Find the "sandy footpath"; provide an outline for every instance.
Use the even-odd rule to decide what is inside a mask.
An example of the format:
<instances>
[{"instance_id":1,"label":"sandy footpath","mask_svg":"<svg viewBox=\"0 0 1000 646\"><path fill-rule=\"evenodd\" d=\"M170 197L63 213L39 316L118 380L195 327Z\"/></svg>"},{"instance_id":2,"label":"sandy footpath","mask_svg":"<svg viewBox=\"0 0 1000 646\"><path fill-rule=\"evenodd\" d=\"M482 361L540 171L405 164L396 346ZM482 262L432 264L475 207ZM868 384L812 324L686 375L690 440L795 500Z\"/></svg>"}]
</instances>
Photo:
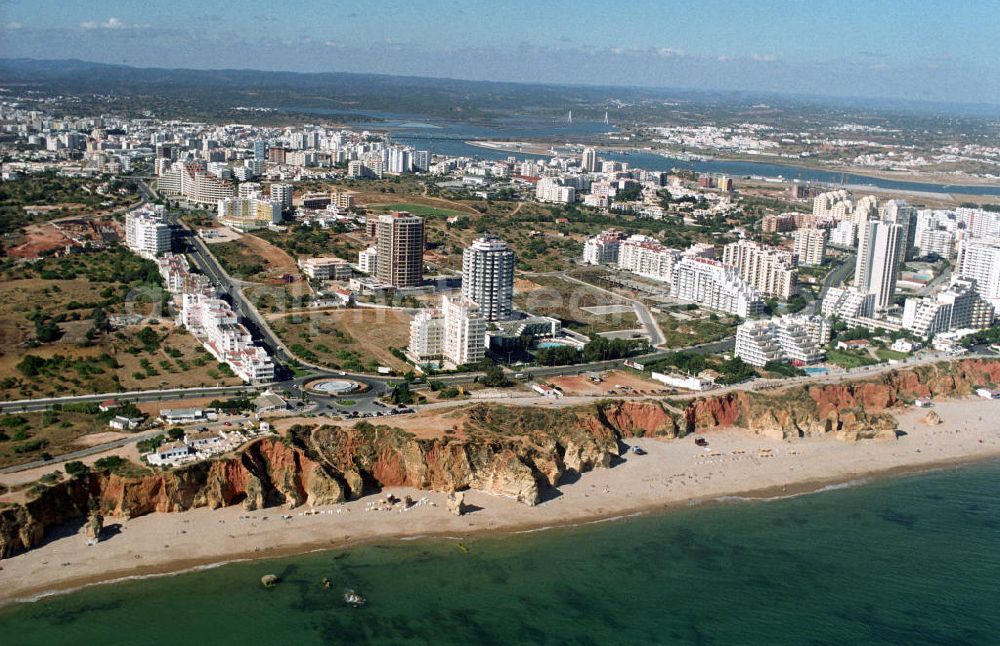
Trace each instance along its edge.
<instances>
[{"instance_id":1,"label":"sandy footpath","mask_svg":"<svg viewBox=\"0 0 1000 646\"><path fill-rule=\"evenodd\" d=\"M945 423L931 427L920 422L927 410L910 409L897 413L903 435L897 441L844 443L829 437L785 442L765 439L737 429L704 433L711 443L707 449L697 447L691 438L672 441L645 439L635 441L649 452L644 457L628 453L617 467L587 472L536 507L473 491L465 495L474 511L460 518L447 513L444 494L395 488L384 491L422 501L407 511L366 511L378 495L308 513L306 508L274 508L249 513L238 507L211 511L204 508L176 514L153 514L126 521L107 518L105 541L88 548L82 536L69 530L41 547L0 562L0 603L127 576L169 572L235 559L282 555L367 541L431 535L462 536L483 531L513 531L593 520L735 495L771 497L818 489L831 483L852 481L869 476L920 470L951 463L1000 457L1000 401L966 399L938 402L934 409Z\"/></svg>"}]
</instances>

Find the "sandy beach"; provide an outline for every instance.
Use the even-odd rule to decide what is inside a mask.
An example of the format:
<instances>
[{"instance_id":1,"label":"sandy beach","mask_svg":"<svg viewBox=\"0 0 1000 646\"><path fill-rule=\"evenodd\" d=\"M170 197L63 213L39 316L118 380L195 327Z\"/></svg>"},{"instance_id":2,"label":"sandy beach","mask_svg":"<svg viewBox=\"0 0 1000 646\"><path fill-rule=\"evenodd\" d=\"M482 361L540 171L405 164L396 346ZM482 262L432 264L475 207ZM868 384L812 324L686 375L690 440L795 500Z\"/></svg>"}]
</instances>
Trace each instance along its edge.
<instances>
[{"instance_id":1,"label":"sandy beach","mask_svg":"<svg viewBox=\"0 0 1000 646\"><path fill-rule=\"evenodd\" d=\"M771 440L733 429L703 433L711 445L699 448L690 437L679 440L636 439L647 455L626 454L616 467L588 472L562 485L535 508L475 491L465 493L472 512L458 518L448 513L444 493L395 488L346 504L312 510L278 508L249 512L239 507L216 510L200 509L174 514L153 514L129 520L105 518L105 540L90 548L74 527L51 537L43 546L0 562L0 604L48 593L126 577L172 572L234 560L293 554L358 543L430 536L464 537L480 532L512 532L586 522L731 497L772 498L813 491L834 484L1000 457L1000 430L996 423L1000 402L973 398L937 402L934 408L944 423L930 427L921 421L928 410L913 408L895 412L904 435L895 441L844 443L830 437L789 441ZM420 501L408 510L370 511L371 503L389 493Z\"/></svg>"}]
</instances>

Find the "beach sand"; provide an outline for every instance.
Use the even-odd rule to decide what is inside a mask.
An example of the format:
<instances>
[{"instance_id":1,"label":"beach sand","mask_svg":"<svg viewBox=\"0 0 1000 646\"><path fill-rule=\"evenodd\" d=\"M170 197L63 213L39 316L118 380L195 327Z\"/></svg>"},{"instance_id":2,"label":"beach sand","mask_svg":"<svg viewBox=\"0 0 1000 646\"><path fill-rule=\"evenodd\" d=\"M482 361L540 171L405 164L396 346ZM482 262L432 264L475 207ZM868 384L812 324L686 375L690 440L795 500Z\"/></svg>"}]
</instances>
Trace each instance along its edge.
<instances>
[{"instance_id":1,"label":"beach sand","mask_svg":"<svg viewBox=\"0 0 1000 646\"><path fill-rule=\"evenodd\" d=\"M896 441L842 442L830 437L777 442L734 429L701 434L710 441L708 449L697 447L691 437L678 440L635 439L649 454L641 456L628 452L619 465L570 478L536 507L474 491L466 492L465 500L474 510L459 518L446 512L446 494L397 488L342 505L319 508L320 514L306 514L308 508L275 508L250 513L239 507L149 515L129 520L105 519L105 540L89 548L75 528L68 528L38 548L0 562L0 603L123 577L167 573L233 560L292 554L365 542L429 536L464 537L478 532L525 531L552 526L581 523L731 497L773 498L813 491L835 484L965 462L1000 457L1000 402L972 398L937 402L934 409L944 422L932 427L920 421L929 411L915 408L896 412L903 435ZM373 501L389 493L423 501L406 511L366 511Z\"/></svg>"}]
</instances>

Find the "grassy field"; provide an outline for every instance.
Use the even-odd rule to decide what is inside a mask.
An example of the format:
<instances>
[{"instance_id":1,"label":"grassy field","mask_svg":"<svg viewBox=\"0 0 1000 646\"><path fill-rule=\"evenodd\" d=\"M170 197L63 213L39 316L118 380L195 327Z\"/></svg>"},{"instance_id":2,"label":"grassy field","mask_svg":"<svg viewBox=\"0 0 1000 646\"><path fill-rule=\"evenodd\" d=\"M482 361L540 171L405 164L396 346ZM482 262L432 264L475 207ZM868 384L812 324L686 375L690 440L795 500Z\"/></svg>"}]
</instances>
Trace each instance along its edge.
<instances>
[{"instance_id":1,"label":"grassy field","mask_svg":"<svg viewBox=\"0 0 1000 646\"><path fill-rule=\"evenodd\" d=\"M126 180L114 180L108 183L104 194L97 193L97 188L102 184L102 180L91 178L76 178L60 176L53 172L28 176L17 180L0 182L0 234L6 234L32 223L41 222L68 216L104 213L111 211L118 207L134 202L137 196L134 183Z\"/></svg>"},{"instance_id":2,"label":"grassy field","mask_svg":"<svg viewBox=\"0 0 1000 646\"><path fill-rule=\"evenodd\" d=\"M359 233L333 227L325 229L319 226L292 225L287 232L265 231L258 231L255 236L279 247L295 258L325 256L336 256L356 263L358 252L367 247L367 242L362 240Z\"/></svg>"},{"instance_id":3,"label":"grassy field","mask_svg":"<svg viewBox=\"0 0 1000 646\"><path fill-rule=\"evenodd\" d=\"M149 265L128 253L125 258L103 252L48 260L7 271L0 282L0 400L194 384L240 383L232 378L227 379L190 334L174 328L169 315L160 311L162 292L146 273ZM148 317L142 324L113 332L101 326L102 313L104 318L133 312Z\"/></svg>"},{"instance_id":4,"label":"grassy field","mask_svg":"<svg viewBox=\"0 0 1000 646\"><path fill-rule=\"evenodd\" d=\"M40 459L45 454L56 456L79 449L88 444L84 437L89 434L104 433L111 431L106 422L96 415L80 412L51 411L43 413L23 413L0 416L0 468Z\"/></svg>"},{"instance_id":5,"label":"grassy field","mask_svg":"<svg viewBox=\"0 0 1000 646\"><path fill-rule=\"evenodd\" d=\"M842 350L832 349L827 351L826 362L848 369L878 364L878 361L870 357L867 353L863 354Z\"/></svg>"},{"instance_id":6,"label":"grassy field","mask_svg":"<svg viewBox=\"0 0 1000 646\"><path fill-rule=\"evenodd\" d=\"M226 271L233 277L243 281L282 284L284 276L293 276L297 281L301 279L295 260L285 251L268 241L250 234L245 234L238 240L210 245L209 249Z\"/></svg>"},{"instance_id":7,"label":"grassy field","mask_svg":"<svg viewBox=\"0 0 1000 646\"><path fill-rule=\"evenodd\" d=\"M373 372L380 365L388 366L398 371L408 371L407 364L392 354L390 347L404 349L408 343L410 316L404 312L384 309L356 308L280 316L271 321L271 326L292 351L307 361L335 369Z\"/></svg>"},{"instance_id":8,"label":"grassy field","mask_svg":"<svg viewBox=\"0 0 1000 646\"><path fill-rule=\"evenodd\" d=\"M713 314L704 310L683 312L688 318L681 318L668 313L656 314L655 318L664 334L666 347L673 348L691 346L716 341L735 334L736 324L732 318L722 314Z\"/></svg>"},{"instance_id":9,"label":"grassy field","mask_svg":"<svg viewBox=\"0 0 1000 646\"><path fill-rule=\"evenodd\" d=\"M553 276L535 276L528 279L516 280L515 285L515 307L535 314L559 318L567 328L586 334L618 330L637 329L640 325L634 312L615 313L604 315L594 314L583 309L589 307L625 303L623 301L603 292Z\"/></svg>"},{"instance_id":10,"label":"grassy field","mask_svg":"<svg viewBox=\"0 0 1000 646\"><path fill-rule=\"evenodd\" d=\"M884 361L892 361L890 360L901 361L907 359L909 354L892 350L888 348L879 347L875 349L876 356Z\"/></svg>"}]
</instances>

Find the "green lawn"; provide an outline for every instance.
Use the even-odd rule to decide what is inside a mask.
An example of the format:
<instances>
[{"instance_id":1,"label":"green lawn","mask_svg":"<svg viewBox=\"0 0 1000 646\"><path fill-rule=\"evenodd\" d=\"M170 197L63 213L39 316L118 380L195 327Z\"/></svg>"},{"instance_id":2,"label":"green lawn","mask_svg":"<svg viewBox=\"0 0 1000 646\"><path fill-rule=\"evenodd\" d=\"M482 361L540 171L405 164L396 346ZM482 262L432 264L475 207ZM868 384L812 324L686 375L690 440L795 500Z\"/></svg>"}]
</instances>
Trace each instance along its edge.
<instances>
[{"instance_id":1,"label":"green lawn","mask_svg":"<svg viewBox=\"0 0 1000 646\"><path fill-rule=\"evenodd\" d=\"M910 356L906 353L894 351L888 348L877 348L875 351L876 355L881 359L885 361L896 360L904 360Z\"/></svg>"},{"instance_id":2,"label":"green lawn","mask_svg":"<svg viewBox=\"0 0 1000 646\"><path fill-rule=\"evenodd\" d=\"M826 362L837 365L845 369L849 369L871 365L875 365L879 362L866 355L862 355L840 350L833 349L827 351Z\"/></svg>"}]
</instances>

